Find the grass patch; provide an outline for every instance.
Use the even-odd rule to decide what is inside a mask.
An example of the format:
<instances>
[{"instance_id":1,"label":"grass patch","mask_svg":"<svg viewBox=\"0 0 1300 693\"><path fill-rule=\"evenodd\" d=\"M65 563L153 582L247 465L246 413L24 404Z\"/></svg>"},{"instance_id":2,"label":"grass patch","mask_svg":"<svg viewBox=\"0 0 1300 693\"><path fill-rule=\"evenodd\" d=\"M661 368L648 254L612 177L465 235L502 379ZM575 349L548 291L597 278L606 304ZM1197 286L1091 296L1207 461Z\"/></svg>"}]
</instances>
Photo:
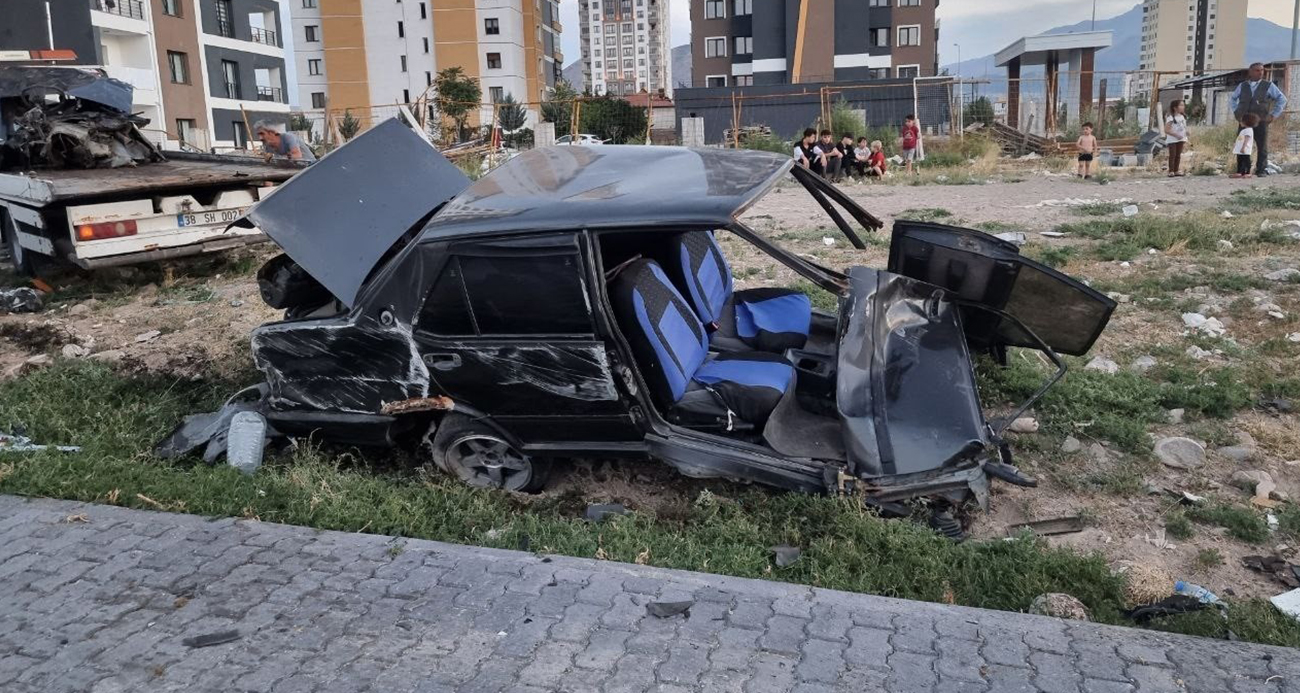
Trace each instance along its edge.
<instances>
[{"instance_id":1,"label":"grass patch","mask_svg":"<svg viewBox=\"0 0 1300 693\"><path fill-rule=\"evenodd\" d=\"M1075 256L1077 248L1073 246L1050 246L1028 245L1021 249L1024 254L1050 267L1057 268L1062 267L1068 263L1071 258Z\"/></svg>"},{"instance_id":2,"label":"grass patch","mask_svg":"<svg viewBox=\"0 0 1300 693\"><path fill-rule=\"evenodd\" d=\"M1229 196L1226 208L1235 213L1246 213L1279 209L1288 210L1295 210L1300 209L1300 190L1293 187L1277 187L1250 190L1244 189L1235 191Z\"/></svg>"},{"instance_id":3,"label":"grass patch","mask_svg":"<svg viewBox=\"0 0 1300 693\"><path fill-rule=\"evenodd\" d=\"M1251 544L1262 544L1270 537L1266 521L1258 514L1247 508L1223 504L1218 504L1207 507L1192 507L1187 512L1189 518L1198 522L1226 528L1230 536Z\"/></svg>"},{"instance_id":4,"label":"grass patch","mask_svg":"<svg viewBox=\"0 0 1300 693\"><path fill-rule=\"evenodd\" d=\"M1165 519L1165 528L1168 536L1178 540L1186 540L1194 536L1194 532L1192 524L1183 512L1177 511L1172 511Z\"/></svg>"},{"instance_id":5,"label":"grass patch","mask_svg":"<svg viewBox=\"0 0 1300 693\"><path fill-rule=\"evenodd\" d=\"M950 211L942 208L911 208L901 212L894 217L897 219L902 219L929 222L952 219L953 215Z\"/></svg>"},{"instance_id":6,"label":"grass patch","mask_svg":"<svg viewBox=\"0 0 1300 693\"><path fill-rule=\"evenodd\" d=\"M1125 204L1120 202L1093 202L1086 204L1075 206L1069 208L1071 213L1080 216L1109 216L1120 213Z\"/></svg>"},{"instance_id":7,"label":"grass patch","mask_svg":"<svg viewBox=\"0 0 1300 693\"><path fill-rule=\"evenodd\" d=\"M1290 647L1300 647L1300 631L1294 619L1281 613L1265 599L1250 599L1232 602L1225 617L1215 608L1152 620L1147 627L1157 630L1221 639L1227 638L1230 630L1239 640L1267 643Z\"/></svg>"},{"instance_id":8,"label":"grass patch","mask_svg":"<svg viewBox=\"0 0 1300 693\"><path fill-rule=\"evenodd\" d=\"M1093 254L1099 259L1107 261L1130 260L1152 248L1162 251L1167 251L1176 247L1196 251L1216 250L1217 240L1235 237L1235 226L1203 213L1197 213L1174 217L1163 217L1148 215L1115 219L1097 219L1058 226L1059 231L1100 241L1093 249Z\"/></svg>"},{"instance_id":9,"label":"grass patch","mask_svg":"<svg viewBox=\"0 0 1300 693\"><path fill-rule=\"evenodd\" d=\"M1205 548L1199 550L1194 560L1197 567L1204 570L1212 569L1221 565L1224 563L1224 558L1220 551L1214 548Z\"/></svg>"},{"instance_id":10,"label":"grass patch","mask_svg":"<svg viewBox=\"0 0 1300 693\"><path fill-rule=\"evenodd\" d=\"M807 280L800 279L788 288L795 289L809 296L814 308L834 313L839 310L839 300L838 296Z\"/></svg>"}]
</instances>

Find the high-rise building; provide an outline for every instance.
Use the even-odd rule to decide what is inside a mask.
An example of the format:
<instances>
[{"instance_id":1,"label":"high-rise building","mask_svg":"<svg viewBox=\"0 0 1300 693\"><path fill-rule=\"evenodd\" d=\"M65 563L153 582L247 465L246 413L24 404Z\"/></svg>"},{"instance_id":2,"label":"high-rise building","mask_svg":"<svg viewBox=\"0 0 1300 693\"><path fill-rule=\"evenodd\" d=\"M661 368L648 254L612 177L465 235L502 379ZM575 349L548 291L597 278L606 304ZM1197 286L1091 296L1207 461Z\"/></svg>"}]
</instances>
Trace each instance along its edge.
<instances>
[{"instance_id":1,"label":"high-rise building","mask_svg":"<svg viewBox=\"0 0 1300 693\"><path fill-rule=\"evenodd\" d=\"M579 88L589 88L593 94L629 95L639 93L663 93L670 96L672 92L669 7L668 0L579 0L583 85L574 85Z\"/></svg>"},{"instance_id":2,"label":"high-rise building","mask_svg":"<svg viewBox=\"0 0 1300 693\"><path fill-rule=\"evenodd\" d=\"M387 109L414 102L429 89L439 70L456 66L480 84L485 102L499 101L507 95L528 106L530 125L536 118L536 105L550 93L561 73L559 8L556 0L290 0L300 108L308 118L320 124L328 113L338 115L348 111L365 122L390 115ZM471 125L491 119L490 105L471 116Z\"/></svg>"},{"instance_id":3,"label":"high-rise building","mask_svg":"<svg viewBox=\"0 0 1300 693\"><path fill-rule=\"evenodd\" d=\"M1204 71L1236 69L1244 66L1247 0L1144 0L1142 34L1138 68L1148 74L1139 74L1135 88L1138 93L1149 93L1154 72L1168 73L1160 76L1162 83Z\"/></svg>"},{"instance_id":4,"label":"high-rise building","mask_svg":"<svg viewBox=\"0 0 1300 693\"><path fill-rule=\"evenodd\" d=\"M716 87L934 76L938 69L938 23L935 15L940 0L691 0L693 87Z\"/></svg>"},{"instance_id":5,"label":"high-rise building","mask_svg":"<svg viewBox=\"0 0 1300 693\"><path fill-rule=\"evenodd\" d=\"M275 0L55 0L51 5L51 25L46 28L44 0L5 0L4 11L13 31L0 31L0 48L47 48L51 32L56 47L77 51L77 64L102 66L110 76L133 85L133 110L151 121L143 130L145 136L165 147L179 147L181 143L205 150L245 146L250 138L245 125L263 118L282 122L288 117L287 81L280 30L279 3Z\"/></svg>"}]
</instances>

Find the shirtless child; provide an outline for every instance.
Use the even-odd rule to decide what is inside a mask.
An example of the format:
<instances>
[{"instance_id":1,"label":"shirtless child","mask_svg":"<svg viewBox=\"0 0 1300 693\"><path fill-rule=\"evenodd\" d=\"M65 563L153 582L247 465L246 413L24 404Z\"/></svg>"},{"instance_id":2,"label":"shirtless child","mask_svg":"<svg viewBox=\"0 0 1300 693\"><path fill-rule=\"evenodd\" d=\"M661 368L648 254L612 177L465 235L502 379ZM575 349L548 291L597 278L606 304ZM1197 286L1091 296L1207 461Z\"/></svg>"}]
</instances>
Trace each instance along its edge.
<instances>
[{"instance_id":1,"label":"shirtless child","mask_svg":"<svg viewBox=\"0 0 1300 693\"><path fill-rule=\"evenodd\" d=\"M1082 135L1077 139L1078 159L1078 177L1086 179L1091 179L1091 168L1097 148L1097 140L1093 133L1092 123L1084 123L1082 127Z\"/></svg>"}]
</instances>

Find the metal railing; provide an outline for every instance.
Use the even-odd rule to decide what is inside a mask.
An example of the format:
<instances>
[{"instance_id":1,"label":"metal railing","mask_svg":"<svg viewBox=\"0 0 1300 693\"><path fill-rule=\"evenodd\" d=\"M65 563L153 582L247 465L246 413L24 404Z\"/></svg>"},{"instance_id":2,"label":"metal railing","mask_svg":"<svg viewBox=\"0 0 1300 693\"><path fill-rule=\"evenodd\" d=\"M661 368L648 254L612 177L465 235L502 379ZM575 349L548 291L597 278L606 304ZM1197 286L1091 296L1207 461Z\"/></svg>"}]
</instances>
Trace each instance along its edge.
<instances>
[{"instance_id":1,"label":"metal railing","mask_svg":"<svg viewBox=\"0 0 1300 693\"><path fill-rule=\"evenodd\" d=\"M242 94L241 85L237 82L225 82L225 88L226 98L237 99L242 99Z\"/></svg>"},{"instance_id":2,"label":"metal railing","mask_svg":"<svg viewBox=\"0 0 1300 693\"><path fill-rule=\"evenodd\" d=\"M278 33L273 31L256 27L250 28L251 36L251 41L271 46L279 47L281 45L279 41Z\"/></svg>"},{"instance_id":3,"label":"metal railing","mask_svg":"<svg viewBox=\"0 0 1300 693\"><path fill-rule=\"evenodd\" d=\"M262 101L267 101L283 103L284 102L282 89L277 87L267 87L259 86L257 89L257 100Z\"/></svg>"},{"instance_id":4,"label":"metal railing","mask_svg":"<svg viewBox=\"0 0 1300 693\"><path fill-rule=\"evenodd\" d=\"M145 19L143 0L91 0L90 4L92 9L129 18L141 20Z\"/></svg>"}]
</instances>

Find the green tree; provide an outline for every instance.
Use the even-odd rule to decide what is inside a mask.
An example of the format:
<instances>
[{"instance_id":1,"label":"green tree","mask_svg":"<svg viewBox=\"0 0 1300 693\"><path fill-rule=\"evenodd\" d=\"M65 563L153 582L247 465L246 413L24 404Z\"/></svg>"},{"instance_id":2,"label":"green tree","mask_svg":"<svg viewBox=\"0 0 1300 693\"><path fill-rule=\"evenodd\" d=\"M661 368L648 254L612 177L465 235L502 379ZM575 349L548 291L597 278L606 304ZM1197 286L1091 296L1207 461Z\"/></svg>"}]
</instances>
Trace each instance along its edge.
<instances>
[{"instance_id":1,"label":"green tree","mask_svg":"<svg viewBox=\"0 0 1300 693\"><path fill-rule=\"evenodd\" d=\"M584 100L580 113L580 132L592 134L616 144L644 141L648 123L646 109L636 107L624 100L606 96Z\"/></svg>"},{"instance_id":2,"label":"green tree","mask_svg":"<svg viewBox=\"0 0 1300 693\"><path fill-rule=\"evenodd\" d=\"M523 105L518 103L511 94L506 94L497 105L497 123L505 133L510 133L524 127L527 115Z\"/></svg>"},{"instance_id":3,"label":"green tree","mask_svg":"<svg viewBox=\"0 0 1300 693\"><path fill-rule=\"evenodd\" d=\"M555 123L556 137L571 133L572 123L572 111L573 101L578 97L578 93L568 81L560 79L555 86L551 96L541 105L541 115L544 122Z\"/></svg>"},{"instance_id":4,"label":"green tree","mask_svg":"<svg viewBox=\"0 0 1300 693\"><path fill-rule=\"evenodd\" d=\"M361 129L361 121L351 114L350 109L347 109L338 123L338 130L340 135L345 142L354 137Z\"/></svg>"},{"instance_id":5,"label":"green tree","mask_svg":"<svg viewBox=\"0 0 1300 693\"><path fill-rule=\"evenodd\" d=\"M301 112L291 113L288 123L287 129L291 131L304 131L310 134L313 129L312 122Z\"/></svg>"},{"instance_id":6,"label":"green tree","mask_svg":"<svg viewBox=\"0 0 1300 693\"><path fill-rule=\"evenodd\" d=\"M434 102L440 114L454 121L456 127L457 141L464 139L468 117L481 101L482 95L481 88L477 80L466 75L461 67L453 66L439 71L434 81L436 95Z\"/></svg>"},{"instance_id":7,"label":"green tree","mask_svg":"<svg viewBox=\"0 0 1300 693\"><path fill-rule=\"evenodd\" d=\"M981 96L970 103L965 107L963 118L966 125L977 123L988 125L994 123L994 113L991 101L986 96Z\"/></svg>"}]
</instances>

